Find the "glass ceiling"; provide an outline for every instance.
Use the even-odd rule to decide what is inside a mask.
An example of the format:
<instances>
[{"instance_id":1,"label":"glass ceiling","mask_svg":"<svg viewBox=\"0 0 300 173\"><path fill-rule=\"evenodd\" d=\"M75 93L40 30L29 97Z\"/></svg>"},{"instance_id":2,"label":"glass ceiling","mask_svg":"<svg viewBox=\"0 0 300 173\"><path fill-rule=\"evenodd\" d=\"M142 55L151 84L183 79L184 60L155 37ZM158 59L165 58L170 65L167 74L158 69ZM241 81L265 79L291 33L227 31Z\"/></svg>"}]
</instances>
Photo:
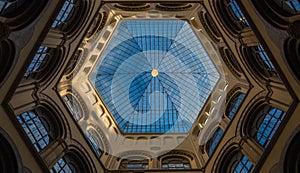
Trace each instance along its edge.
<instances>
[{"instance_id":1,"label":"glass ceiling","mask_svg":"<svg viewBox=\"0 0 300 173\"><path fill-rule=\"evenodd\" d=\"M121 20L104 51L102 53L93 72L90 76L90 80L96 89L117 123L121 131L125 133L163 133L167 132L186 133L191 127L219 78L219 74L188 22L181 20L132 20Z\"/></svg>"}]
</instances>

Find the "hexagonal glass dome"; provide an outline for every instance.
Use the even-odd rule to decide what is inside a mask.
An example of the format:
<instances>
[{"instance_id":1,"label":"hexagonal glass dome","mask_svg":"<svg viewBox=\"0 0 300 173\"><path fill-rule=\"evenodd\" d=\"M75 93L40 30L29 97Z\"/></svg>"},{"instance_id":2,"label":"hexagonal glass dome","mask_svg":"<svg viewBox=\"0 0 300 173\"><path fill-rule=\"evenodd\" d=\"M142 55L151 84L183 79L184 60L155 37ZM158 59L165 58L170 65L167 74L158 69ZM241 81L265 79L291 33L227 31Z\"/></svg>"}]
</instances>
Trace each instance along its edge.
<instances>
[{"instance_id":1,"label":"hexagonal glass dome","mask_svg":"<svg viewBox=\"0 0 300 173\"><path fill-rule=\"evenodd\" d=\"M196 35L188 22L183 20L161 19L154 20L138 19L129 19L120 21L99 59L93 71L89 77L90 80L117 123L120 129L124 133L163 133L167 132L176 133L186 133L191 127L217 82L220 76L213 63Z\"/></svg>"}]
</instances>

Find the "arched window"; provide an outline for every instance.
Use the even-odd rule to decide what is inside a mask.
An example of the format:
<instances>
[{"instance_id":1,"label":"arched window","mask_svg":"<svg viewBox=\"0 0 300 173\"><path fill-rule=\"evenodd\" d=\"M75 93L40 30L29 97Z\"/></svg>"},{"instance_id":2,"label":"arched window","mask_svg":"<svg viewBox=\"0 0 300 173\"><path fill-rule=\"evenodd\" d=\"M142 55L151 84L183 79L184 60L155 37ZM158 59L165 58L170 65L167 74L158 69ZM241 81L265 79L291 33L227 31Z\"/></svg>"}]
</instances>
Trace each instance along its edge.
<instances>
[{"instance_id":1,"label":"arched window","mask_svg":"<svg viewBox=\"0 0 300 173\"><path fill-rule=\"evenodd\" d=\"M226 112L225 113L228 118L233 119L233 118L238 110L245 96L245 94L243 93L238 93L236 94L230 99L226 108Z\"/></svg>"},{"instance_id":2,"label":"arched window","mask_svg":"<svg viewBox=\"0 0 300 173\"><path fill-rule=\"evenodd\" d=\"M35 109L30 111L28 111L23 113L17 116L17 118L22 127L37 151L39 152L42 150L54 139L55 129L52 129L53 125L43 117L48 116L50 116L48 112L46 112L46 110L38 108Z\"/></svg>"},{"instance_id":3,"label":"arched window","mask_svg":"<svg viewBox=\"0 0 300 173\"><path fill-rule=\"evenodd\" d=\"M223 20L225 24L229 23L226 21L230 21L231 25L230 27L236 32L237 31L241 31L245 28L249 27L249 24L245 17L240 8L235 0L221 0L219 5L220 11L222 14Z\"/></svg>"},{"instance_id":4,"label":"arched window","mask_svg":"<svg viewBox=\"0 0 300 173\"><path fill-rule=\"evenodd\" d=\"M22 168L21 159L15 145L11 139L5 131L0 128L0 172L5 173L16 173L21 172Z\"/></svg>"},{"instance_id":5,"label":"arched window","mask_svg":"<svg viewBox=\"0 0 300 173\"><path fill-rule=\"evenodd\" d=\"M97 35L95 34L102 30L105 25L107 18L107 13L105 12L99 12L95 18L93 22L86 35L86 39L88 40L92 39L94 35Z\"/></svg>"},{"instance_id":6,"label":"arched window","mask_svg":"<svg viewBox=\"0 0 300 173\"><path fill-rule=\"evenodd\" d=\"M160 10L169 11L184 10L186 10L192 7L193 5L189 3L158 3L160 4L156 5L156 8Z\"/></svg>"},{"instance_id":7,"label":"arched window","mask_svg":"<svg viewBox=\"0 0 300 173\"><path fill-rule=\"evenodd\" d=\"M216 37L221 37L221 35L217 27L209 14L206 12L205 14L204 12L204 17L206 21L207 24Z\"/></svg>"},{"instance_id":8,"label":"arched window","mask_svg":"<svg viewBox=\"0 0 300 173\"><path fill-rule=\"evenodd\" d=\"M238 62L236 58L231 51L231 50L225 47L221 48L220 49L221 56L227 66L234 75L238 77L241 77L240 73L242 72L242 71Z\"/></svg>"},{"instance_id":9,"label":"arched window","mask_svg":"<svg viewBox=\"0 0 300 173\"><path fill-rule=\"evenodd\" d=\"M51 48L49 48L44 46L40 46L31 63L27 69L24 75L25 78L31 77L35 78L36 74L37 74L42 71L43 71L46 66L46 65L49 60L53 55L53 51L55 51Z\"/></svg>"},{"instance_id":10,"label":"arched window","mask_svg":"<svg viewBox=\"0 0 300 173\"><path fill-rule=\"evenodd\" d=\"M191 169L190 161L187 158L178 156L171 156L164 158L162 161L162 166L161 164L162 169Z\"/></svg>"},{"instance_id":11,"label":"arched window","mask_svg":"<svg viewBox=\"0 0 300 173\"><path fill-rule=\"evenodd\" d=\"M79 102L70 94L69 94L62 96L62 97L69 110L73 116L76 121L80 120L83 116L83 112L82 112Z\"/></svg>"},{"instance_id":12,"label":"arched window","mask_svg":"<svg viewBox=\"0 0 300 173\"><path fill-rule=\"evenodd\" d=\"M119 169L137 170L137 169L141 170L146 169L148 169L148 163L149 161L145 159L146 160L135 160L123 159L120 164Z\"/></svg>"},{"instance_id":13,"label":"arched window","mask_svg":"<svg viewBox=\"0 0 300 173\"><path fill-rule=\"evenodd\" d=\"M206 148L206 152L207 152L209 156L211 156L219 143L223 134L223 130L220 128L218 128L213 134L208 141L205 146Z\"/></svg>"},{"instance_id":14,"label":"arched window","mask_svg":"<svg viewBox=\"0 0 300 173\"><path fill-rule=\"evenodd\" d=\"M259 45L255 46L247 47L246 50L248 57L248 59L254 70L258 72L263 76L268 78L271 77L278 77L278 75L274 66L270 60L270 59L266 53L261 45Z\"/></svg>"},{"instance_id":15,"label":"arched window","mask_svg":"<svg viewBox=\"0 0 300 173\"><path fill-rule=\"evenodd\" d=\"M127 2L125 3L121 3L115 4L115 8L116 7L123 10L134 11L139 11L148 9L151 6L147 3L137 2L130 2L132 3Z\"/></svg>"},{"instance_id":16,"label":"arched window","mask_svg":"<svg viewBox=\"0 0 300 173\"><path fill-rule=\"evenodd\" d=\"M287 173L299 173L300 171L300 152L299 148L300 144L300 132L298 132L293 138L291 142L288 147L287 151L285 155L284 164L284 172Z\"/></svg>"},{"instance_id":17,"label":"arched window","mask_svg":"<svg viewBox=\"0 0 300 173\"><path fill-rule=\"evenodd\" d=\"M74 54L69 61L65 70L64 69L64 74L68 74L72 72L76 66L77 64L78 58L79 60L81 53L84 51L80 50L77 50Z\"/></svg>"},{"instance_id":18,"label":"arched window","mask_svg":"<svg viewBox=\"0 0 300 173\"><path fill-rule=\"evenodd\" d=\"M253 165L246 156L244 156L241 152L237 151L233 152L224 159L224 162L222 168L221 167L222 172L231 173L250 173L254 170L254 166Z\"/></svg>"},{"instance_id":19,"label":"arched window","mask_svg":"<svg viewBox=\"0 0 300 173\"><path fill-rule=\"evenodd\" d=\"M87 133L87 137L94 151L97 155L98 157L102 157L101 156L103 153L102 149L104 149L99 147L101 147L99 143L101 142L98 139L97 141L96 135L97 135L93 130L89 130Z\"/></svg>"},{"instance_id":20,"label":"arched window","mask_svg":"<svg viewBox=\"0 0 300 173\"><path fill-rule=\"evenodd\" d=\"M76 158L75 158L71 155L68 154L66 155L57 161L50 171L50 173L79 173L83 172L80 170L82 170L80 166L81 165Z\"/></svg>"},{"instance_id":21,"label":"arched window","mask_svg":"<svg viewBox=\"0 0 300 173\"><path fill-rule=\"evenodd\" d=\"M286 12L290 14L299 14L300 12L300 1L298 0L272 0L276 5Z\"/></svg>"},{"instance_id":22,"label":"arched window","mask_svg":"<svg viewBox=\"0 0 300 173\"><path fill-rule=\"evenodd\" d=\"M0 0L0 14L1 16L4 15L10 14L15 12L16 11L24 4L25 0Z\"/></svg>"},{"instance_id":23,"label":"arched window","mask_svg":"<svg viewBox=\"0 0 300 173\"><path fill-rule=\"evenodd\" d=\"M268 105L267 105L260 108L257 113L255 113L256 116L253 122L249 122L251 125L251 129L250 133L253 138L260 144L264 147L266 148L272 139L273 136L280 125L282 121L286 114L285 112L277 108L272 107Z\"/></svg>"},{"instance_id":24,"label":"arched window","mask_svg":"<svg viewBox=\"0 0 300 173\"><path fill-rule=\"evenodd\" d=\"M55 20L52 25L52 28L55 29L63 31L67 29L67 28L70 24L71 19L75 13L76 8L77 10L77 5L79 4L79 0L66 0L63 6Z\"/></svg>"},{"instance_id":25,"label":"arched window","mask_svg":"<svg viewBox=\"0 0 300 173\"><path fill-rule=\"evenodd\" d=\"M219 42L221 39L221 35L216 25L215 24L215 23L209 14L209 13L202 11L198 13L199 18L207 32L214 41Z\"/></svg>"}]
</instances>

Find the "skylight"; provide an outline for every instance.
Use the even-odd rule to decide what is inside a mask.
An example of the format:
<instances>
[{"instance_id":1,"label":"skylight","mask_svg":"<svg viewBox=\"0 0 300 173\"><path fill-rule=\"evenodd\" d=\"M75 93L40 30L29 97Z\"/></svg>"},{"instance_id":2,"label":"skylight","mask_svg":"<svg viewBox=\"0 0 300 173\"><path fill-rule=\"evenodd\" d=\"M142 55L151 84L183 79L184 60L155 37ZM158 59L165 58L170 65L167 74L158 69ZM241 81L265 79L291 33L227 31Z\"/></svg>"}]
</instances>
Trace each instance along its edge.
<instances>
[{"instance_id":1,"label":"skylight","mask_svg":"<svg viewBox=\"0 0 300 173\"><path fill-rule=\"evenodd\" d=\"M219 74L210 58L187 21L179 20L136 20L121 20L118 25L100 57L94 70L90 76L90 80L117 123L121 131L125 133L163 133L167 132L182 133L188 132L213 89L219 78Z\"/></svg>"}]
</instances>

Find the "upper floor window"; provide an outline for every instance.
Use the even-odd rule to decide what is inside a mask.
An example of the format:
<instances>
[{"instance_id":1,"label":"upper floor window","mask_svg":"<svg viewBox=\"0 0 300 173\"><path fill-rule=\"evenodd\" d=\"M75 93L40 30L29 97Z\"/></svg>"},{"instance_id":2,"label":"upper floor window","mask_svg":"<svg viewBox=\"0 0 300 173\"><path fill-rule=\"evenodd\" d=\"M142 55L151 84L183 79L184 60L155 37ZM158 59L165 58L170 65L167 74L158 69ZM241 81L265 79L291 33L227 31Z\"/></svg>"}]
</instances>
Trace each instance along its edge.
<instances>
[{"instance_id":1,"label":"upper floor window","mask_svg":"<svg viewBox=\"0 0 300 173\"><path fill-rule=\"evenodd\" d=\"M102 151L98 143L100 142L98 140L97 142L95 135L96 135L93 131L89 130L87 134L87 137L93 149L99 158L101 156L103 152Z\"/></svg>"},{"instance_id":2,"label":"upper floor window","mask_svg":"<svg viewBox=\"0 0 300 173\"><path fill-rule=\"evenodd\" d=\"M255 70L265 77L270 78L268 77L273 77L277 78L278 76L278 75L275 68L267 54L261 45L257 45L259 46L252 46L247 48L248 55L249 55L248 59L254 70Z\"/></svg>"},{"instance_id":3,"label":"upper floor window","mask_svg":"<svg viewBox=\"0 0 300 173\"><path fill-rule=\"evenodd\" d=\"M277 5L285 11L291 14L298 14L300 11L300 1L298 0L273 0Z\"/></svg>"},{"instance_id":4,"label":"upper floor window","mask_svg":"<svg viewBox=\"0 0 300 173\"><path fill-rule=\"evenodd\" d=\"M65 30L71 18L74 13L77 3L78 5L78 0L66 0L63 6L55 20L52 25L52 28L60 30Z\"/></svg>"},{"instance_id":5,"label":"upper floor window","mask_svg":"<svg viewBox=\"0 0 300 173\"><path fill-rule=\"evenodd\" d=\"M67 155L68 156L65 156L57 161L50 171L50 173L79 173L79 171L78 171L76 166L78 166L75 163L73 158Z\"/></svg>"},{"instance_id":6,"label":"upper floor window","mask_svg":"<svg viewBox=\"0 0 300 173\"><path fill-rule=\"evenodd\" d=\"M126 159L122 160L122 161L119 168L122 169L127 169L131 170L140 169L148 169L148 160L129 160Z\"/></svg>"},{"instance_id":7,"label":"upper floor window","mask_svg":"<svg viewBox=\"0 0 300 173\"><path fill-rule=\"evenodd\" d=\"M245 17L240 8L235 0L226 0L224 1L227 12L229 16L232 21L240 31L241 30L244 28L249 27L249 24Z\"/></svg>"},{"instance_id":8,"label":"upper floor window","mask_svg":"<svg viewBox=\"0 0 300 173\"><path fill-rule=\"evenodd\" d=\"M76 121L80 120L83 116L80 106L80 104L78 102L71 94L66 94L68 95L62 96L62 97L65 103L72 114L74 118Z\"/></svg>"},{"instance_id":9,"label":"upper floor window","mask_svg":"<svg viewBox=\"0 0 300 173\"><path fill-rule=\"evenodd\" d=\"M247 157L240 152L238 151L236 151L227 156L226 157L224 160L223 167L222 166L221 170L227 173L249 173L253 172L254 168L253 164L251 163Z\"/></svg>"},{"instance_id":10,"label":"upper floor window","mask_svg":"<svg viewBox=\"0 0 300 173\"><path fill-rule=\"evenodd\" d=\"M206 150L209 156L211 156L216 148L221 139L221 138L223 134L223 130L220 128L218 128L213 134L210 138L206 144Z\"/></svg>"},{"instance_id":11,"label":"upper floor window","mask_svg":"<svg viewBox=\"0 0 300 173\"><path fill-rule=\"evenodd\" d=\"M21 114L16 117L23 128L25 132L38 152L45 148L50 142L53 138L54 137L53 132L54 129L50 129L51 126L49 122L42 118L42 116L46 116L46 112L41 109L33 109L35 110L28 111Z\"/></svg>"},{"instance_id":12,"label":"upper floor window","mask_svg":"<svg viewBox=\"0 0 300 173\"><path fill-rule=\"evenodd\" d=\"M282 121L286 114L285 112L277 108L272 107L267 105L267 106L262 107L256 115L257 115L253 122L250 122L252 126L251 127L251 135L257 140L259 144L266 148L272 139L273 136L280 125Z\"/></svg>"},{"instance_id":13,"label":"upper floor window","mask_svg":"<svg viewBox=\"0 0 300 173\"><path fill-rule=\"evenodd\" d=\"M67 66L64 71L64 74L68 74L72 72L75 68L77 64L78 59L79 59L83 51L81 50L77 50L71 58L68 63Z\"/></svg>"},{"instance_id":14,"label":"upper floor window","mask_svg":"<svg viewBox=\"0 0 300 173\"><path fill-rule=\"evenodd\" d=\"M162 161L162 169L191 169L190 161L187 158L178 156L173 156L175 157L169 156L171 157L164 158Z\"/></svg>"},{"instance_id":15,"label":"upper floor window","mask_svg":"<svg viewBox=\"0 0 300 173\"><path fill-rule=\"evenodd\" d=\"M225 113L228 118L233 119L233 118L238 110L245 96L245 94L243 93L238 93L234 95L228 103L226 110L226 112Z\"/></svg>"},{"instance_id":16,"label":"upper floor window","mask_svg":"<svg viewBox=\"0 0 300 173\"><path fill-rule=\"evenodd\" d=\"M16 11L25 1L26 0L0 0L0 15L4 15L12 13Z\"/></svg>"},{"instance_id":17,"label":"upper floor window","mask_svg":"<svg viewBox=\"0 0 300 173\"><path fill-rule=\"evenodd\" d=\"M34 76L36 74L41 71L45 68L45 66L50 58L53 54L52 53L52 49L47 47L41 46L40 46L31 63L27 69L24 75L24 77Z\"/></svg>"}]
</instances>

